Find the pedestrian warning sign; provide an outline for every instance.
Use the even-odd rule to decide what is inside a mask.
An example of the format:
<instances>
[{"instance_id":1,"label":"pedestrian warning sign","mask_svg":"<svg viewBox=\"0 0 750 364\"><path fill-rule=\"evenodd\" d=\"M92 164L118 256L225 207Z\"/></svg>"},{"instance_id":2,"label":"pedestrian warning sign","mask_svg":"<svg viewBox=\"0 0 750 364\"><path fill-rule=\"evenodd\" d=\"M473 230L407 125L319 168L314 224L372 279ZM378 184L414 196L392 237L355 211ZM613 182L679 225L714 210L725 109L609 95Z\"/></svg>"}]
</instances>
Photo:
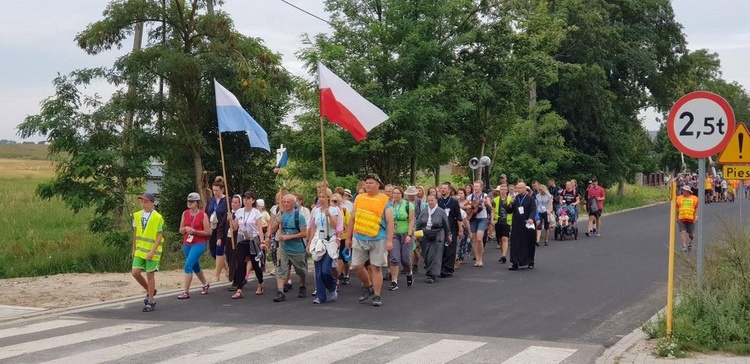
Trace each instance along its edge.
<instances>
[{"instance_id":1,"label":"pedestrian warning sign","mask_svg":"<svg viewBox=\"0 0 750 364\"><path fill-rule=\"evenodd\" d=\"M737 126L729 142L717 160L721 164L750 164L750 134L744 123L737 123Z\"/></svg>"}]
</instances>

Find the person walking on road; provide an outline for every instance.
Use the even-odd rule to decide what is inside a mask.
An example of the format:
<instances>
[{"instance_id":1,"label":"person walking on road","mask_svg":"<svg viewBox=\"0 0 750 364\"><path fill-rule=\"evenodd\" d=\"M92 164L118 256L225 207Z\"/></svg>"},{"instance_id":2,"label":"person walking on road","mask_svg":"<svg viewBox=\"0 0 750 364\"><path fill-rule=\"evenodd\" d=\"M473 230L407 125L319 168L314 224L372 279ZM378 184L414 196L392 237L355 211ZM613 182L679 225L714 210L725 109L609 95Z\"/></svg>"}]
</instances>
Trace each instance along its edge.
<instances>
[{"instance_id":1,"label":"person walking on road","mask_svg":"<svg viewBox=\"0 0 750 364\"><path fill-rule=\"evenodd\" d=\"M265 243L262 224L262 214L257 208L257 201L253 192L247 191L243 195L244 208L235 212L235 217L232 223L233 230L237 231L238 241L234 255L234 261L235 265L234 269L233 286L236 287L236 292L232 295L231 299L238 299L243 298L243 294L242 290L247 281L247 266L249 262L255 274L259 285L255 295L262 295L264 292L264 284L261 260L265 259L264 253Z\"/></svg>"},{"instance_id":2,"label":"person walking on road","mask_svg":"<svg viewBox=\"0 0 750 364\"><path fill-rule=\"evenodd\" d=\"M510 234L510 230L512 222L512 213L507 212L506 207L510 206L512 202L512 198L508 194L508 186L504 184L497 187L498 195L494 200L495 207L496 233L500 242L501 254L499 261L501 264L505 264L507 260L508 247Z\"/></svg>"},{"instance_id":3,"label":"person walking on road","mask_svg":"<svg viewBox=\"0 0 750 364\"><path fill-rule=\"evenodd\" d=\"M330 204L331 190L326 187L318 193L318 203L311 212L311 219L308 230L307 239L310 243L310 251L314 259L316 286L314 304L324 304L328 299L326 291L331 292L330 301L334 302L338 299L337 286L337 278L334 274L333 265L333 258L338 259L339 247L339 234L343 229L341 210L336 206Z\"/></svg>"},{"instance_id":4,"label":"person walking on road","mask_svg":"<svg viewBox=\"0 0 750 364\"><path fill-rule=\"evenodd\" d=\"M204 295L208 293L210 285L206 279L204 273L201 269L199 262L200 256L205 252L208 239L211 235L210 223L208 215L203 211L199 209L199 201L202 199L198 193L192 191L187 198L187 203L188 209L182 214L179 231L183 236L183 252L185 256L185 260L184 269L185 273L184 290L178 297L178 299L190 299L190 288L193 276L197 276L202 285L201 294Z\"/></svg>"},{"instance_id":5,"label":"person walking on road","mask_svg":"<svg viewBox=\"0 0 750 364\"><path fill-rule=\"evenodd\" d=\"M418 218L422 210L426 208L427 204L425 199L419 197L419 193L424 194L424 189L421 187L409 186L405 192L407 199L414 207L414 214L415 220ZM421 255L421 248L416 241L416 237L412 237L412 267L408 270L412 273L418 273L419 260ZM414 226L412 224L412 232ZM407 286L408 284L408 277L407 279Z\"/></svg>"},{"instance_id":6,"label":"person walking on road","mask_svg":"<svg viewBox=\"0 0 750 364\"><path fill-rule=\"evenodd\" d=\"M398 284L399 270L402 266L406 271L406 276L407 286L413 285L412 264L413 238L413 231L415 215L415 206L410 202L403 199L404 192L401 187L396 186L393 190L392 195L395 228L393 242L393 248L390 252L390 264L391 282L388 291L394 291L399 289Z\"/></svg>"},{"instance_id":7,"label":"person walking on road","mask_svg":"<svg viewBox=\"0 0 750 364\"><path fill-rule=\"evenodd\" d=\"M451 239L445 239L453 242L457 242L463 236L464 232L461 223L463 220L461 213L461 206L457 200L451 196L451 188L449 183L445 182L440 185L440 196L437 200L438 205L447 215L449 223L448 227L450 231ZM442 267L439 273L442 277L449 277L454 273L457 250L457 244L450 244L444 248L441 248L442 254ZM425 255L423 250L423 257Z\"/></svg>"},{"instance_id":8,"label":"person walking on road","mask_svg":"<svg viewBox=\"0 0 750 364\"><path fill-rule=\"evenodd\" d=\"M278 290L273 302L282 302L286 300L286 296L284 292L284 287L289 277L289 272L292 266L299 277L299 287L298 298L304 298L307 296L306 285L306 277L308 272L306 243L303 240L306 236L307 221L305 217L299 210L295 210L295 205L298 197L293 194L289 193L282 197L282 204L280 213L273 220L274 222L269 229L269 237L279 231L278 240L280 245L277 253L276 270L277 286ZM270 239L266 236L266 245Z\"/></svg>"},{"instance_id":9,"label":"person walking on road","mask_svg":"<svg viewBox=\"0 0 750 364\"><path fill-rule=\"evenodd\" d=\"M362 293L358 300L361 303L372 297L372 305L377 307L382 305L381 291L383 279L382 268L388 267L388 253L393 247L394 221L392 204L388 196L379 191L384 185L377 174L367 174L364 179L365 193L357 195L354 204L354 210L347 231L347 246L352 252L352 268L363 284ZM369 258L370 264L370 273L366 272L365 263Z\"/></svg>"},{"instance_id":10,"label":"person walking on road","mask_svg":"<svg viewBox=\"0 0 750 364\"><path fill-rule=\"evenodd\" d=\"M226 245L225 250L225 256L227 260L229 268L229 275L233 280L235 269L236 263L234 258L235 254L234 255L235 250L230 243ZM242 201L242 196L238 194L232 196L231 203L231 220L229 221L234 221L236 216L236 212L243 208ZM232 234L235 242L238 242L238 235L237 231L232 231L232 227L230 223L228 235ZM237 287L233 284L226 289L231 292L236 291Z\"/></svg>"},{"instance_id":11,"label":"person walking on road","mask_svg":"<svg viewBox=\"0 0 750 364\"><path fill-rule=\"evenodd\" d=\"M599 237L601 236L601 218L603 210L605 197L605 192L603 188L599 186L597 178L593 178L589 183L589 187L587 191L587 209L589 217L588 229L586 235L587 236L593 235Z\"/></svg>"},{"instance_id":12,"label":"person walking on road","mask_svg":"<svg viewBox=\"0 0 750 364\"><path fill-rule=\"evenodd\" d=\"M693 195L689 186L683 186L681 189L681 195L676 198L676 205L678 212L678 228L681 235L682 251L686 252L692 248L692 244L694 237L695 224L697 220L697 214L699 199ZM688 242L688 236L690 240Z\"/></svg>"},{"instance_id":13,"label":"person walking on road","mask_svg":"<svg viewBox=\"0 0 750 364\"><path fill-rule=\"evenodd\" d=\"M483 181L475 181L472 186L472 191L467 197L467 202L464 203L469 219L471 231L471 237L474 255L476 259L474 267L483 267L484 239L485 232L488 224L488 218L492 203L489 197L483 191Z\"/></svg>"},{"instance_id":14,"label":"person walking on road","mask_svg":"<svg viewBox=\"0 0 750 364\"><path fill-rule=\"evenodd\" d=\"M510 241L510 258L512 265L509 269L514 271L523 266L527 266L529 270L534 268L536 228L535 230L536 208L536 203L534 197L530 195L524 182L517 182L516 189L517 194L514 198L510 206L506 206L506 212L513 214Z\"/></svg>"},{"instance_id":15,"label":"person walking on road","mask_svg":"<svg viewBox=\"0 0 750 364\"><path fill-rule=\"evenodd\" d=\"M224 192L224 182L223 177L217 176L212 187L213 196L208 201L204 212L209 216L211 230L211 234L209 238L209 249L211 256L216 260L216 266L214 274L214 281L219 282L223 271L227 271L227 280L231 279L228 275L228 265L225 256L225 248L227 244L228 221L227 218L228 212L227 201Z\"/></svg>"},{"instance_id":16,"label":"person walking on road","mask_svg":"<svg viewBox=\"0 0 750 364\"><path fill-rule=\"evenodd\" d=\"M552 202L553 198L546 186L542 185L538 185L537 194L535 197L537 206L537 211L539 219L539 223L537 227L536 240L536 246L539 246L542 237L544 234L544 247L549 245L550 226L551 216L553 209L553 204Z\"/></svg>"},{"instance_id":17,"label":"person walking on road","mask_svg":"<svg viewBox=\"0 0 750 364\"><path fill-rule=\"evenodd\" d=\"M423 210L415 224L415 231L422 231L421 243L424 263L425 263L427 276L426 283L430 284L434 283L441 269L444 245L451 244L450 224L449 219L444 210L438 206L436 195L429 195L427 200L428 204L427 208Z\"/></svg>"},{"instance_id":18,"label":"person walking on road","mask_svg":"<svg viewBox=\"0 0 750 364\"><path fill-rule=\"evenodd\" d=\"M156 304L154 298L156 293L155 282L155 272L159 270L159 266L162 250L164 220L161 214L154 210L155 195L147 193L139 197L142 209L133 215L133 226L134 230L132 275L141 286L146 290L147 294L144 304L143 312L149 312L153 311ZM141 274L146 271L146 278Z\"/></svg>"}]
</instances>

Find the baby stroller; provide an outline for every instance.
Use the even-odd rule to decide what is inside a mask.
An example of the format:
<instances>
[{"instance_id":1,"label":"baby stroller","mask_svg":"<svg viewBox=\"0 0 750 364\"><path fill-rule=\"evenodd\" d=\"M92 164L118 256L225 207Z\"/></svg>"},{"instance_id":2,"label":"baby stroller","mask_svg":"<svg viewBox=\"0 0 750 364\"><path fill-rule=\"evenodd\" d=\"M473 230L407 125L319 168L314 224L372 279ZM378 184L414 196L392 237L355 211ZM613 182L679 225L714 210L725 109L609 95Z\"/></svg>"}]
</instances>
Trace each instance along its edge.
<instances>
[{"instance_id":1,"label":"baby stroller","mask_svg":"<svg viewBox=\"0 0 750 364\"><path fill-rule=\"evenodd\" d=\"M566 240L566 238L572 238L576 240L578 239L578 229L576 225L577 215L577 210L575 206L562 206L558 209L554 233L555 240Z\"/></svg>"}]
</instances>

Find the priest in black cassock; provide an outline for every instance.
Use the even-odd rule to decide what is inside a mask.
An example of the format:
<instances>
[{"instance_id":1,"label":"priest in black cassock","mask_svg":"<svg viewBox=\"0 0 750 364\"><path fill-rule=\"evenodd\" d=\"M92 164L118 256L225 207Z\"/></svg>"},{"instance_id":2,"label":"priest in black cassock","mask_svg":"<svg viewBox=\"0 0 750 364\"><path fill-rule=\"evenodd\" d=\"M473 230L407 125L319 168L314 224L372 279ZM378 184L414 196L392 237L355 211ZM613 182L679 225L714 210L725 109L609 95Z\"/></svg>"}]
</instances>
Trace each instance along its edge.
<instances>
[{"instance_id":1,"label":"priest in black cassock","mask_svg":"<svg viewBox=\"0 0 750 364\"><path fill-rule=\"evenodd\" d=\"M505 207L506 211L513 214L510 239L510 259L512 266L508 270L516 270L521 266L526 266L530 269L534 269L534 264L536 233L536 227L535 223L536 215L536 203L534 197L528 193L525 182L517 182L516 189L517 194L510 205Z\"/></svg>"}]
</instances>

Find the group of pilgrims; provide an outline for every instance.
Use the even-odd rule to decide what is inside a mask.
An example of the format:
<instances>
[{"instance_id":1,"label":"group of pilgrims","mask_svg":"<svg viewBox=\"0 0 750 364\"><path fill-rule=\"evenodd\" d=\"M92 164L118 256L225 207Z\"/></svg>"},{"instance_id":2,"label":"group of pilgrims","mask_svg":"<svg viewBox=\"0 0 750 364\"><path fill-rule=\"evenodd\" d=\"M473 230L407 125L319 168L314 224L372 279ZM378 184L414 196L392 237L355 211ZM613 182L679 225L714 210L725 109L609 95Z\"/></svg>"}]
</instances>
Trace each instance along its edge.
<instances>
[{"instance_id":1,"label":"group of pilgrims","mask_svg":"<svg viewBox=\"0 0 750 364\"><path fill-rule=\"evenodd\" d=\"M350 274L356 275L361 284L360 303L368 302L377 307L383 303L381 294L384 282L388 282L388 291L400 289L400 276L404 274L407 288L414 284L414 276L423 271L425 284L433 284L440 278L449 278L464 264L473 261L473 267L483 268L487 241L496 242L501 254L499 264L510 263L508 270L534 269L536 247L549 244L550 231L556 223L573 224L581 200L574 181L567 181L564 188L556 186L553 179L546 186L535 181L529 187L522 179L512 186L503 174L496 188L488 189L481 180L459 188L446 181L437 187L409 186L405 188L382 182L378 175L368 173L356 187L355 192L342 187L330 188L327 182L317 182L315 201L307 208L302 195L283 190L276 193L276 203L270 208L251 191L229 197L225 195L223 178L217 177L212 186L212 195L201 209L201 195L195 192L187 195L187 208L182 214L179 228L184 256L184 290L176 297L182 301L190 298L193 275L198 278L201 284L200 295L208 294L211 285L198 261L207 249L216 261L213 282L229 279L228 295L233 299L242 299L253 274L257 283L254 295L264 295L266 290L264 274L271 263L276 284L273 302L284 302L293 289L292 268L298 279L297 298L307 298L308 259L314 260L315 287L312 293L314 305L337 301L339 286L351 285ZM158 271L163 245L163 217L154 210L155 195L145 194L139 197L143 209L134 214L133 277L146 289L143 312L153 311L156 305L154 272ZM596 231L600 221L592 220L587 233Z\"/></svg>"}]
</instances>

